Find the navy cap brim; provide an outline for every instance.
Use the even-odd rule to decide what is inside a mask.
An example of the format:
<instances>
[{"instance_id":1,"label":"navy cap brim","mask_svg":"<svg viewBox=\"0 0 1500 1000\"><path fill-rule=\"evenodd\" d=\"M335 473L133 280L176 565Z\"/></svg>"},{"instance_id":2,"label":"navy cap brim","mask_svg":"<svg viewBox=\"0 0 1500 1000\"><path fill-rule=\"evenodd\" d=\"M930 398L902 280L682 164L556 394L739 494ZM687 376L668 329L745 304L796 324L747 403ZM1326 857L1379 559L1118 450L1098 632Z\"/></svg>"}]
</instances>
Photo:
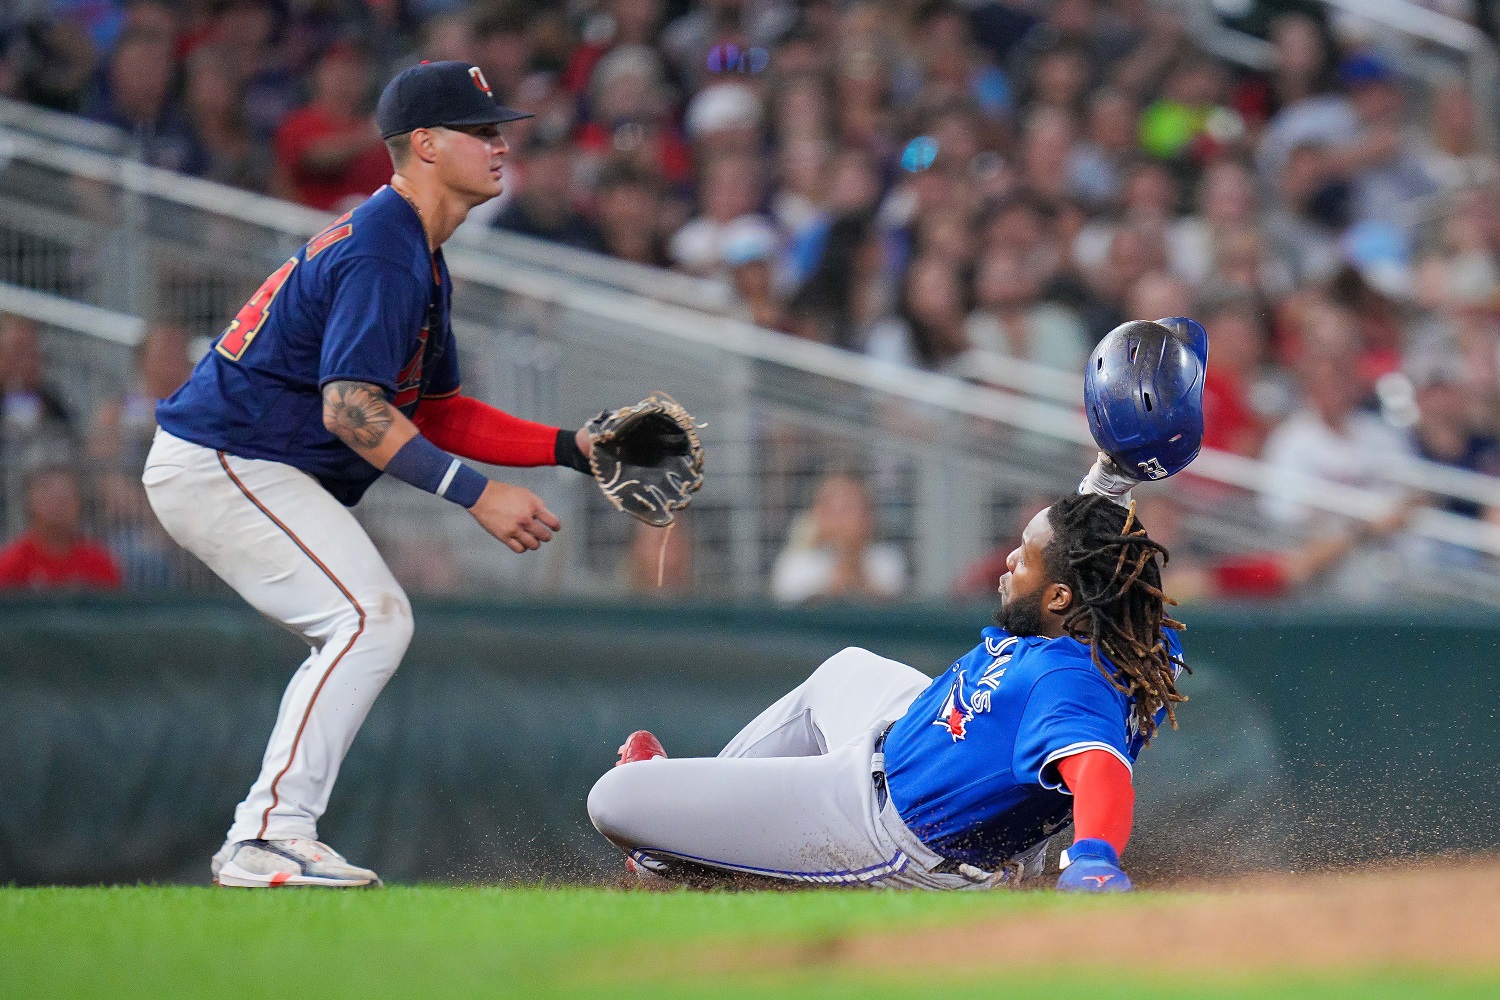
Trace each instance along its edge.
<instances>
[{"instance_id":1,"label":"navy cap brim","mask_svg":"<svg viewBox=\"0 0 1500 1000\"><path fill-rule=\"evenodd\" d=\"M491 111L481 112L446 120L441 124L446 125L459 125L463 126L487 124L501 124L535 117L534 113L522 111L496 104Z\"/></svg>"}]
</instances>

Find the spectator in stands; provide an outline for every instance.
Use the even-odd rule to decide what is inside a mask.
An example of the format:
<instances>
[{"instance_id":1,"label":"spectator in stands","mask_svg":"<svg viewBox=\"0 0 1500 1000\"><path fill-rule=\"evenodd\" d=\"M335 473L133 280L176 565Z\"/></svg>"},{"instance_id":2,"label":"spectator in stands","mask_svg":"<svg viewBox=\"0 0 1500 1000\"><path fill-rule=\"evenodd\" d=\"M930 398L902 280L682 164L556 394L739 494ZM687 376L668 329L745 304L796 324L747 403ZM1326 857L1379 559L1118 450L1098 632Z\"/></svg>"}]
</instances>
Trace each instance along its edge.
<instances>
[{"instance_id":1,"label":"spectator in stands","mask_svg":"<svg viewBox=\"0 0 1500 1000\"><path fill-rule=\"evenodd\" d=\"M1191 315L1193 311L1190 291L1185 284L1163 271L1155 271L1142 276L1130 290L1126 303L1126 312L1131 318L1152 319Z\"/></svg>"},{"instance_id":2,"label":"spectator in stands","mask_svg":"<svg viewBox=\"0 0 1500 1000\"><path fill-rule=\"evenodd\" d=\"M920 4L911 19L910 43L920 77L907 85L914 89L919 85L924 101L939 104L956 100L971 104L988 120L1002 120L1014 111L1014 97L1009 79L974 43L966 11L956 5L940 2Z\"/></svg>"},{"instance_id":3,"label":"spectator in stands","mask_svg":"<svg viewBox=\"0 0 1500 1000\"><path fill-rule=\"evenodd\" d=\"M1021 184L1031 197L1053 206L1077 193L1071 188L1071 165L1074 147L1074 132L1070 115L1052 107L1044 107L1031 114L1026 121L1022 137L1021 160Z\"/></svg>"},{"instance_id":4,"label":"spectator in stands","mask_svg":"<svg viewBox=\"0 0 1500 1000\"><path fill-rule=\"evenodd\" d=\"M782 69L770 94L769 123L776 148L783 154L800 144L811 143L818 146L829 145L832 131L831 94L825 74L814 69L795 73Z\"/></svg>"},{"instance_id":5,"label":"spectator in stands","mask_svg":"<svg viewBox=\"0 0 1500 1000\"><path fill-rule=\"evenodd\" d=\"M741 53L753 47L765 49L791 26L793 14L792 6L775 0L699 0L667 25L660 38L660 46L672 62L675 75L694 90L700 89L713 74L723 71L724 61L711 59L717 49L722 54L724 46L733 46Z\"/></svg>"},{"instance_id":6,"label":"spectator in stands","mask_svg":"<svg viewBox=\"0 0 1500 1000\"><path fill-rule=\"evenodd\" d=\"M693 181L693 154L672 121L670 95L659 54L644 45L621 45L599 60L590 77L587 121L579 127L575 140L583 156L596 164L623 160L642 172L656 176L674 191L686 190Z\"/></svg>"},{"instance_id":7,"label":"spectator in stands","mask_svg":"<svg viewBox=\"0 0 1500 1000\"><path fill-rule=\"evenodd\" d=\"M1399 432L1374 415L1358 408L1370 389L1358 372L1358 343L1353 318L1338 308L1323 302L1308 309L1299 372L1304 405L1275 428L1268 437L1263 456L1272 478L1284 472L1289 478L1309 475L1387 494L1394 502L1401 494L1390 487L1382 472L1393 457L1411 454L1410 447ZM1309 521L1310 510L1295 501L1282 497L1262 497L1262 508L1268 517L1284 525L1302 525Z\"/></svg>"},{"instance_id":8,"label":"spectator in stands","mask_svg":"<svg viewBox=\"0 0 1500 1000\"><path fill-rule=\"evenodd\" d=\"M1137 124L1139 113L1133 101L1118 90L1101 89L1090 100L1085 138L1073 145L1068 164L1068 187L1093 208L1101 211L1115 202L1122 186L1124 167L1137 152Z\"/></svg>"},{"instance_id":9,"label":"spectator in stands","mask_svg":"<svg viewBox=\"0 0 1500 1000\"><path fill-rule=\"evenodd\" d=\"M1491 476L1500 476L1500 440L1483 429L1475 413L1475 401L1466 389L1462 360L1453 354L1428 353L1414 357L1405 370L1415 389L1418 420L1411 431L1415 453L1428 460ZM1441 501L1442 508L1467 517L1484 517L1488 512L1472 500L1444 496Z\"/></svg>"},{"instance_id":10,"label":"spectator in stands","mask_svg":"<svg viewBox=\"0 0 1500 1000\"><path fill-rule=\"evenodd\" d=\"M761 150L761 104L757 93L749 85L733 81L715 82L694 96L686 108L685 125L698 159L728 155L757 156Z\"/></svg>"},{"instance_id":11,"label":"spectator in stands","mask_svg":"<svg viewBox=\"0 0 1500 1000\"><path fill-rule=\"evenodd\" d=\"M1334 276L1328 287L1329 300L1346 311L1354 321L1359 345L1359 370L1363 379L1372 386L1383 376L1397 373L1401 370L1404 332L1400 307L1361 273L1355 266L1346 264Z\"/></svg>"},{"instance_id":12,"label":"spectator in stands","mask_svg":"<svg viewBox=\"0 0 1500 1000\"><path fill-rule=\"evenodd\" d=\"M490 84L497 102L511 106L519 106L518 96L523 81L531 70L531 45L524 8L518 4L497 4L486 9L477 19L474 26L474 59Z\"/></svg>"},{"instance_id":13,"label":"spectator in stands","mask_svg":"<svg viewBox=\"0 0 1500 1000\"><path fill-rule=\"evenodd\" d=\"M587 89L592 72L600 60L616 47L627 45L652 46L658 33L662 16L662 0L609 0L585 27L583 43L575 48L560 81L566 90L579 95Z\"/></svg>"},{"instance_id":14,"label":"spectator in stands","mask_svg":"<svg viewBox=\"0 0 1500 1000\"><path fill-rule=\"evenodd\" d=\"M831 150L826 140L819 138L801 138L786 141L780 148L777 185L770 201L772 221L786 237L785 269L791 284L795 286L807 278L816 262L816 255L829 224L828 197Z\"/></svg>"},{"instance_id":15,"label":"spectator in stands","mask_svg":"<svg viewBox=\"0 0 1500 1000\"><path fill-rule=\"evenodd\" d=\"M1070 120L1076 120L1085 109L1086 95L1092 76L1088 53L1077 44L1063 42L1041 52L1031 66L1030 83L1031 87L1030 102L1034 108L1055 112Z\"/></svg>"},{"instance_id":16,"label":"spectator in stands","mask_svg":"<svg viewBox=\"0 0 1500 1000\"><path fill-rule=\"evenodd\" d=\"M1429 118L1432 130L1424 136L1423 147L1417 151L1424 172L1442 191L1451 192L1474 186L1495 179L1497 166L1494 156L1485 152L1479 140L1472 96L1468 87L1463 81L1455 79L1440 84L1431 96Z\"/></svg>"},{"instance_id":17,"label":"spectator in stands","mask_svg":"<svg viewBox=\"0 0 1500 1000\"><path fill-rule=\"evenodd\" d=\"M97 516L97 534L109 549L129 588L164 588L178 582L178 550L150 511L140 474L156 428L155 403L176 391L191 373L187 333L174 326L158 325L151 327L135 350L135 374L123 397L101 403L96 410L87 445Z\"/></svg>"},{"instance_id":18,"label":"spectator in stands","mask_svg":"<svg viewBox=\"0 0 1500 1000\"><path fill-rule=\"evenodd\" d=\"M36 20L25 29L0 23L0 94L60 111L74 113L80 110L88 96L98 62L97 49L84 25L70 19L56 18L50 21Z\"/></svg>"},{"instance_id":19,"label":"spectator in stands","mask_svg":"<svg viewBox=\"0 0 1500 1000\"><path fill-rule=\"evenodd\" d=\"M70 437L77 431L74 419L57 388L44 374L39 325L32 320L12 314L0 314L0 426L7 438L54 434Z\"/></svg>"},{"instance_id":20,"label":"spectator in stands","mask_svg":"<svg viewBox=\"0 0 1500 1000\"><path fill-rule=\"evenodd\" d=\"M709 276L723 274L723 244L727 227L741 218L759 218L756 214L761 192L759 170L753 158L738 153L711 158L704 167L699 201L700 213L681 228L670 240L669 253L677 266L688 273Z\"/></svg>"},{"instance_id":21,"label":"spectator in stands","mask_svg":"<svg viewBox=\"0 0 1500 1000\"><path fill-rule=\"evenodd\" d=\"M1348 101L1354 116L1354 135L1335 149L1336 168L1349 178L1353 188L1353 217L1357 220L1378 220L1405 228L1412 226L1408 209L1413 202L1436 192L1438 186L1425 170L1417 151L1421 147L1407 131L1402 90L1393 68L1382 58L1371 54L1356 54L1346 59L1338 72L1349 92Z\"/></svg>"},{"instance_id":22,"label":"spectator in stands","mask_svg":"<svg viewBox=\"0 0 1500 1000\"><path fill-rule=\"evenodd\" d=\"M0 589L24 589L36 591L90 589L119 589L123 581L119 570L106 549L85 539L82 530L83 499L77 475L70 467L53 465L38 468L27 477L25 491L27 530L0 551Z\"/></svg>"},{"instance_id":23,"label":"spectator in stands","mask_svg":"<svg viewBox=\"0 0 1500 1000\"><path fill-rule=\"evenodd\" d=\"M775 253L775 234L767 226L752 224L743 226L732 226L724 242L724 262L737 298L736 315L766 329L791 330L790 321L774 291L773 265Z\"/></svg>"},{"instance_id":24,"label":"spectator in stands","mask_svg":"<svg viewBox=\"0 0 1500 1000\"><path fill-rule=\"evenodd\" d=\"M1070 372L1080 372L1088 354L1085 331L1078 317L1066 307L1055 303L1039 301L1041 286L1037 272L1017 251L996 246L986 253L979 265L975 282L976 309L968 315L964 328L968 343L975 348L1005 357L1014 358Z\"/></svg>"},{"instance_id":25,"label":"spectator in stands","mask_svg":"<svg viewBox=\"0 0 1500 1000\"><path fill-rule=\"evenodd\" d=\"M244 91L244 119L251 136L259 143L271 144L281 124L299 105L299 81L291 66L295 40L287 36L285 20L274 6L278 0L227 0L203 43L216 47L226 61L222 69L228 78L240 81Z\"/></svg>"},{"instance_id":26,"label":"spectator in stands","mask_svg":"<svg viewBox=\"0 0 1500 1000\"><path fill-rule=\"evenodd\" d=\"M1203 400L1204 416L1204 446L1251 457L1259 457L1267 432L1265 422L1255 405L1254 394L1261 381L1261 369L1266 360L1265 335L1255 300L1243 293L1218 300L1198 312L1208 332L1211 360L1205 380Z\"/></svg>"},{"instance_id":27,"label":"spectator in stands","mask_svg":"<svg viewBox=\"0 0 1500 1000\"><path fill-rule=\"evenodd\" d=\"M882 164L893 160L897 148L888 105L889 76L875 42L851 38L841 47L834 104L835 140L840 147L859 150ZM861 8L850 8L845 21L853 19Z\"/></svg>"},{"instance_id":28,"label":"spectator in stands","mask_svg":"<svg viewBox=\"0 0 1500 1000\"><path fill-rule=\"evenodd\" d=\"M374 125L369 106L371 82L367 55L347 42L330 46L317 60L312 77L312 101L287 117L277 132L275 144L278 189L295 201L325 211L343 211L351 208L388 181L392 172L390 157Z\"/></svg>"},{"instance_id":29,"label":"spectator in stands","mask_svg":"<svg viewBox=\"0 0 1500 1000\"><path fill-rule=\"evenodd\" d=\"M875 326L868 336L865 349L872 357L904 365L938 371L946 370L972 347L966 328L968 303L963 285L954 267L940 258L925 255L913 262L906 272L894 315Z\"/></svg>"},{"instance_id":30,"label":"spectator in stands","mask_svg":"<svg viewBox=\"0 0 1500 1000\"><path fill-rule=\"evenodd\" d=\"M854 210L834 216L816 250L817 256L811 272L787 304L795 331L801 337L852 349L868 347L867 338L875 335L871 329L885 310L882 269L883 247L870 210Z\"/></svg>"},{"instance_id":31,"label":"spectator in stands","mask_svg":"<svg viewBox=\"0 0 1500 1000\"><path fill-rule=\"evenodd\" d=\"M185 104L188 122L195 141L197 157L194 172L208 180L261 192L268 189L274 160L266 145L252 138L244 118L245 94L239 79L225 71L232 64L223 51L215 47L199 47L187 61Z\"/></svg>"},{"instance_id":32,"label":"spectator in stands","mask_svg":"<svg viewBox=\"0 0 1500 1000\"><path fill-rule=\"evenodd\" d=\"M798 604L820 599L865 600L898 598L906 588L906 560L897 546L875 542L875 513L864 484L851 474L837 473L825 477L819 484L811 508L794 522L785 547L777 557L772 572L772 597L783 603Z\"/></svg>"},{"instance_id":33,"label":"spectator in stands","mask_svg":"<svg viewBox=\"0 0 1500 1000\"><path fill-rule=\"evenodd\" d=\"M612 163L607 166L600 177L596 202L596 220L605 253L620 259L650 266L666 266L667 260L662 233L662 200L659 182L653 174L645 173L625 163Z\"/></svg>"},{"instance_id":34,"label":"spectator in stands","mask_svg":"<svg viewBox=\"0 0 1500 1000\"><path fill-rule=\"evenodd\" d=\"M174 39L143 28L125 30L83 110L85 116L129 133L144 163L171 170L192 172L201 158L187 121L173 95L175 62Z\"/></svg>"},{"instance_id":35,"label":"spectator in stands","mask_svg":"<svg viewBox=\"0 0 1500 1000\"><path fill-rule=\"evenodd\" d=\"M1172 225L1169 240L1170 262L1172 273L1195 288L1203 286L1207 278L1219 268L1214 251L1223 248L1222 237L1242 227L1255 225L1259 209L1253 173L1247 166L1234 160L1220 160L1205 170L1199 182L1196 213L1178 220Z\"/></svg>"},{"instance_id":36,"label":"spectator in stands","mask_svg":"<svg viewBox=\"0 0 1500 1000\"><path fill-rule=\"evenodd\" d=\"M598 230L574 205L574 154L572 145L564 141L537 141L519 155L513 173L520 175L514 191L492 224L497 228L589 251L601 251L605 246Z\"/></svg>"},{"instance_id":37,"label":"spectator in stands","mask_svg":"<svg viewBox=\"0 0 1500 1000\"><path fill-rule=\"evenodd\" d=\"M137 470L142 467L156 429L155 408L157 402L170 396L186 381L192 370L187 333L178 327L158 324L150 327L133 352L136 370L131 383L120 398L103 402L97 408L89 438L89 454L92 459L115 462L126 468Z\"/></svg>"},{"instance_id":38,"label":"spectator in stands","mask_svg":"<svg viewBox=\"0 0 1500 1000\"><path fill-rule=\"evenodd\" d=\"M1283 109L1328 91L1331 87L1331 61L1328 56L1329 43L1319 21L1302 13L1289 13L1273 18L1268 33L1274 52L1274 66L1269 74L1249 74L1236 89L1232 102L1253 135L1258 137L1269 121Z\"/></svg>"},{"instance_id":39,"label":"spectator in stands","mask_svg":"<svg viewBox=\"0 0 1500 1000\"><path fill-rule=\"evenodd\" d=\"M1336 174L1331 157L1322 140L1314 136L1290 148L1276 177L1276 200L1263 222L1273 252L1289 268L1293 281L1303 286L1327 280L1337 269L1340 259L1336 241L1337 232L1347 224L1349 216L1349 188Z\"/></svg>"},{"instance_id":40,"label":"spectator in stands","mask_svg":"<svg viewBox=\"0 0 1500 1000\"><path fill-rule=\"evenodd\" d=\"M1038 493L1006 498L996 545L962 569L949 588L951 596L962 598L994 598L1000 577L1009 571L1008 557L1018 546L1025 527L1036 510L1048 505L1053 498L1050 494Z\"/></svg>"},{"instance_id":41,"label":"spectator in stands","mask_svg":"<svg viewBox=\"0 0 1500 1000\"><path fill-rule=\"evenodd\" d=\"M1103 260L1087 272L1089 291L1099 304L1092 314L1095 326L1091 331L1096 339L1130 317L1126 307L1131 292L1145 276L1162 270L1167 262L1163 228L1151 224L1127 225L1116 226L1108 235Z\"/></svg>"}]
</instances>

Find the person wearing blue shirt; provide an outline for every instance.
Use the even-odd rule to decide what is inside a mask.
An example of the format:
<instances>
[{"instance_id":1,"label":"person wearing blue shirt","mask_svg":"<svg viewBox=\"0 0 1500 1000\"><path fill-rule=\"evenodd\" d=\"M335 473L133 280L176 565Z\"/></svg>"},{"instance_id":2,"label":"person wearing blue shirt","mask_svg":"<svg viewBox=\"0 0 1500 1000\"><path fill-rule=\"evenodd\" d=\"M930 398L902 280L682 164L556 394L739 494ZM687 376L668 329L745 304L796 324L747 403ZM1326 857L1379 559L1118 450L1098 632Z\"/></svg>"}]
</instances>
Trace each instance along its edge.
<instances>
[{"instance_id":1,"label":"person wearing blue shirt","mask_svg":"<svg viewBox=\"0 0 1500 1000\"><path fill-rule=\"evenodd\" d=\"M276 269L242 307L183 386L156 408L158 430L142 475L148 498L163 527L259 611L306 641L311 651L288 685L259 773L209 867L218 885L248 887L379 885L375 872L348 862L316 834L345 754L379 692L397 668L412 636L412 611L402 589L349 509L385 473L466 508L484 530L519 554L540 547L562 526L537 495L524 488L492 480L462 459L509 466L564 465L588 473L589 435L520 419L461 393L458 351L450 322L452 284L441 247L473 208L500 193L507 145L499 125L529 115L498 106L480 69L458 61L410 67L385 87L376 116L395 168L390 184L318 234Z\"/></svg>"},{"instance_id":2,"label":"person wearing blue shirt","mask_svg":"<svg viewBox=\"0 0 1500 1000\"><path fill-rule=\"evenodd\" d=\"M639 730L622 745L620 764L598 780L588 799L589 814L598 831L628 854L628 867L682 881L715 880L728 874L824 884L958 889L993 886L1040 874L1049 837L1072 821L1076 831L1058 887L1071 890L1121 891L1132 887L1120 864L1133 819L1132 769L1137 756L1163 723L1175 724L1176 682L1183 663L1177 623L1166 615L1158 565L1167 556L1127 507L1110 497L1086 493L1061 499L1032 518L999 581L1000 608L978 644L936 679L862 649L844 649L740 732L716 758L668 759L656 737Z\"/></svg>"}]
</instances>

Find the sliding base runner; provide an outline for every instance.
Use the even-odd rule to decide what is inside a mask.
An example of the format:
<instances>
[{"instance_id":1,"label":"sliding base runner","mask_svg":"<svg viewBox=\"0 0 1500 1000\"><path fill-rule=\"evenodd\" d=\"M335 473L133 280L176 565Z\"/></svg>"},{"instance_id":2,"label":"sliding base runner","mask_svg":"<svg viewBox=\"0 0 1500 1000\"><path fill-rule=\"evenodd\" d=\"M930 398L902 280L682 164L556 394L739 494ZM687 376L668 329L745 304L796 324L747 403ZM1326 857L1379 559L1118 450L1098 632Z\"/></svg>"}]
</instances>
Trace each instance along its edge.
<instances>
[{"instance_id":1,"label":"sliding base runner","mask_svg":"<svg viewBox=\"0 0 1500 1000\"><path fill-rule=\"evenodd\" d=\"M627 853L634 869L690 882L731 874L802 883L953 889L985 888L1039 874L1048 838L1072 820L1077 833L1063 887L1120 891L1131 886L1119 864L1133 821L1132 763L1174 704L1181 653L1173 623L1163 615L1153 543L1130 513L1102 496L1065 497L1033 518L1000 583L998 626L984 629L981 643L937 678L855 647L836 654L743 729L716 758L678 759L631 753L644 739L627 741L620 765L599 779L587 804L596 829Z\"/></svg>"},{"instance_id":2,"label":"sliding base runner","mask_svg":"<svg viewBox=\"0 0 1500 1000\"><path fill-rule=\"evenodd\" d=\"M753 720L715 758L671 759L650 733L633 733L621 748L619 764L594 785L587 806L596 829L627 853L631 870L688 882L735 876L820 884L964 889L1009 884L1039 873L1049 837L1071 821L1076 834L1057 884L1060 889L1111 892L1132 888L1120 862L1134 821L1133 763L1160 724L1175 717L1182 652L1161 586L1160 563L1167 555L1136 518L1130 491L1139 481L1170 476L1190 464L1200 448L1207 337L1193 320L1126 323L1103 339L1090 360L1084 400L1100 455L1075 494L1057 501L1030 520L998 583L1000 609L978 645L934 681L910 667L852 647L824 662L808 679Z\"/></svg>"}]
</instances>

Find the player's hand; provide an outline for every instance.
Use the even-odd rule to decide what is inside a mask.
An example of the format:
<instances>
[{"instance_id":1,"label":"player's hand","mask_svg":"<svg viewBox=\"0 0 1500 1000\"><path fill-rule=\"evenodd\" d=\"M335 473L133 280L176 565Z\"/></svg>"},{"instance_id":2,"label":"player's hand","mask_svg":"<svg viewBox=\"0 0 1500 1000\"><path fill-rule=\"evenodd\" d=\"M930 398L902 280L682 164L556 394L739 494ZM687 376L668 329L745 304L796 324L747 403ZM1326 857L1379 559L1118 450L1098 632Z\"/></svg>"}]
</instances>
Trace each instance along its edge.
<instances>
[{"instance_id":1,"label":"player's hand","mask_svg":"<svg viewBox=\"0 0 1500 1000\"><path fill-rule=\"evenodd\" d=\"M586 459L591 456L593 448L593 437L588 433L587 428L579 428L575 435L575 441L579 449L583 454Z\"/></svg>"},{"instance_id":2,"label":"player's hand","mask_svg":"<svg viewBox=\"0 0 1500 1000\"><path fill-rule=\"evenodd\" d=\"M538 549L542 543L551 540L553 531L561 529L561 521L547 509L539 497L528 489L491 480L470 512L486 531L517 553Z\"/></svg>"},{"instance_id":3,"label":"player's hand","mask_svg":"<svg viewBox=\"0 0 1500 1000\"><path fill-rule=\"evenodd\" d=\"M1105 453L1100 451L1094 464L1081 482L1078 490L1079 494L1094 494L1108 497L1120 503L1141 480L1125 471Z\"/></svg>"},{"instance_id":4,"label":"player's hand","mask_svg":"<svg viewBox=\"0 0 1500 1000\"><path fill-rule=\"evenodd\" d=\"M1103 839L1091 838L1077 841L1067 850L1071 863L1060 875L1057 886L1060 891L1087 892L1124 892L1133 890L1133 886L1129 878L1120 867L1119 857L1112 845Z\"/></svg>"}]
</instances>

